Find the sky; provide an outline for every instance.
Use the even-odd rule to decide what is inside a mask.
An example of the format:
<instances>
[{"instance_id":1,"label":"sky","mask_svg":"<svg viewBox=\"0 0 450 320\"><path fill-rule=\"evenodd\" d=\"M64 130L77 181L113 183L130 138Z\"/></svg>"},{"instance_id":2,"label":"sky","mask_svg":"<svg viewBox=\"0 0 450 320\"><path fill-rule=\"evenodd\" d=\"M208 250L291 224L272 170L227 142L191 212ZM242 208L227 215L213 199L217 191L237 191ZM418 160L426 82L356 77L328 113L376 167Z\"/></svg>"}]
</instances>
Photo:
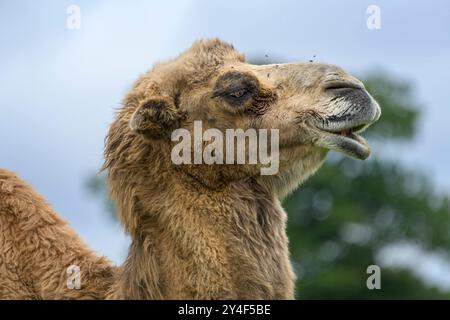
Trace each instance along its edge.
<instances>
[{"instance_id":1,"label":"sky","mask_svg":"<svg viewBox=\"0 0 450 320\"><path fill-rule=\"evenodd\" d=\"M119 263L124 259L129 241L117 224L110 219L101 204L91 197L86 189L85 182L88 176L97 172L101 165L104 137L122 98L138 76L148 70L156 62L176 56L198 39L218 37L231 43L249 58L266 58L271 61L307 61L315 56L314 60L335 64L356 75L383 70L396 77L410 80L415 90L417 104L424 106L415 144L382 146L389 156L427 174L439 192L450 194L450 149L447 141L449 134L450 103L447 77L450 70L450 2L445 0L391 1L387 0L297 1L203 1L196 0L142 1L99 0L92 1L24 1L0 1L0 167L14 171L39 191L70 224L87 244L97 252ZM381 30L369 30L366 25L368 5L378 5L381 15ZM80 30L67 29L67 7L77 5L81 11Z\"/></svg>"}]
</instances>

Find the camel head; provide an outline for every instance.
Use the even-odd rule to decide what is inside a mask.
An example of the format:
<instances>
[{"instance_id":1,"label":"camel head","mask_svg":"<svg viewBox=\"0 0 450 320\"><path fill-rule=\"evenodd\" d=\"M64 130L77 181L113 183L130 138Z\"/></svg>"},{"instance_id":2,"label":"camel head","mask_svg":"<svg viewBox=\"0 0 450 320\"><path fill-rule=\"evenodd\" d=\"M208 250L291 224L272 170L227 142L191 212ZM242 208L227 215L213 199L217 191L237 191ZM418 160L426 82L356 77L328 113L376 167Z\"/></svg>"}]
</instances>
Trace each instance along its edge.
<instances>
[{"instance_id":1,"label":"camel head","mask_svg":"<svg viewBox=\"0 0 450 320\"><path fill-rule=\"evenodd\" d=\"M230 45L217 40L197 42L188 50L173 60L158 64L138 80L124 102L124 106L110 132L106 150L107 166L111 169L116 158L131 159L122 152L139 152L151 162L169 162L180 171L210 186L259 175L266 163L235 163L226 163L226 141L211 154L216 156L222 152L223 164L205 163L201 152L195 163L196 130L195 124L201 124L200 133L213 128L208 137L198 139L196 144L204 147L210 142L218 140L217 134L222 134L221 140L226 140L226 129L258 130L263 129L268 137L267 153L278 154L279 163L272 177L288 184L298 184L318 168L329 150L335 150L353 158L366 159L370 153L370 148L360 134L379 118L381 112L379 106L365 89L363 83L334 65L318 63L297 63L258 65L246 63L245 58ZM173 148L180 142L182 134L175 134L179 128L190 134L193 142L188 157L191 163L173 164ZM245 140L245 157L249 157L251 152L249 141ZM270 144L277 142L277 148L272 150ZM149 147L155 155L149 156ZM232 150L239 152L237 144ZM257 145L256 155L262 145ZM121 151L121 147L129 149Z\"/></svg>"},{"instance_id":2,"label":"camel head","mask_svg":"<svg viewBox=\"0 0 450 320\"><path fill-rule=\"evenodd\" d=\"M110 128L106 142L104 169L109 169L108 184L123 225L133 241L118 287L125 297L214 298L293 298L293 273L289 262L285 225L286 216L278 202L323 164L327 151L332 149L358 159L366 159L371 151L359 134L380 117L380 108L366 91L362 83L335 66L316 63L300 63L265 65L251 65L230 45L217 40L198 42L175 59L158 64L138 79L129 93Z\"/></svg>"}]
</instances>

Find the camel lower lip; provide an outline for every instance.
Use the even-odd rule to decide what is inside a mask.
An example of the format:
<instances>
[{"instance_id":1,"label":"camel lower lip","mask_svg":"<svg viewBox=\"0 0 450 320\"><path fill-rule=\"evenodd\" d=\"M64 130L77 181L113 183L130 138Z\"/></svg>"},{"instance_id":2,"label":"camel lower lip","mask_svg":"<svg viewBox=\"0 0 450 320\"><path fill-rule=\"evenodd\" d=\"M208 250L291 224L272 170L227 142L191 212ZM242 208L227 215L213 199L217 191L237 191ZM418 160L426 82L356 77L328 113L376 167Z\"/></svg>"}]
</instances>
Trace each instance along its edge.
<instances>
[{"instance_id":1,"label":"camel lower lip","mask_svg":"<svg viewBox=\"0 0 450 320\"><path fill-rule=\"evenodd\" d=\"M324 132L325 134L318 140L317 145L322 147L342 153L350 157L362 160L368 158L371 152L370 148L367 143L365 139L358 135L354 133L350 133L346 136L342 135L336 133Z\"/></svg>"}]
</instances>

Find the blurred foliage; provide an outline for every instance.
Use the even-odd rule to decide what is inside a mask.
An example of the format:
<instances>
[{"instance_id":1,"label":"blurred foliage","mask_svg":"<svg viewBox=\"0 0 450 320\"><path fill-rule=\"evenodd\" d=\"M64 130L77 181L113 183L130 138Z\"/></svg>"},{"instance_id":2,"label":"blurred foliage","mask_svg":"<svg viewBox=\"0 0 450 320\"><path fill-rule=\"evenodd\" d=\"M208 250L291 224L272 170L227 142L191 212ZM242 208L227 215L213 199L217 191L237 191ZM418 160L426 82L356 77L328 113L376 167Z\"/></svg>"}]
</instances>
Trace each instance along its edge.
<instances>
[{"instance_id":1,"label":"blurred foliage","mask_svg":"<svg viewBox=\"0 0 450 320\"><path fill-rule=\"evenodd\" d=\"M375 298L438 298L446 295L436 290L429 289L409 272L382 268L382 290L368 290L366 286L366 269L369 265L377 264L377 252L387 245L405 241L416 243L426 250L435 250L443 247L450 248L449 219L449 200L432 195L424 178L413 172L402 169L399 165L375 160L363 163L348 159L340 159L327 162L321 170L283 203L289 215L288 231L292 257L300 277L297 283L297 291L300 298L350 298L354 299Z\"/></svg>"},{"instance_id":2,"label":"blurred foliage","mask_svg":"<svg viewBox=\"0 0 450 320\"><path fill-rule=\"evenodd\" d=\"M412 87L408 82L397 80L382 73L378 72L376 73L371 73L364 82L366 88L372 95L382 108L382 112L383 118L371 127L366 134L369 138L376 137L386 141L399 140L411 140L417 131L418 127L419 108L414 101L414 97L412 94Z\"/></svg>"},{"instance_id":3,"label":"blurred foliage","mask_svg":"<svg viewBox=\"0 0 450 320\"><path fill-rule=\"evenodd\" d=\"M450 248L450 231L449 199L434 192L431 184L423 174L403 168L400 164L372 156L369 161L362 162L331 154L324 166L302 186L283 202L289 216L288 231L292 261L298 275L297 286L298 299L417 299L450 298L450 294L431 287L418 278L409 269L397 269L381 266L381 290L369 290L366 285L368 265L378 264L378 254L383 247L403 241L419 244L421 248L434 252L438 250L444 254L450 254L442 248ZM378 123L371 127L365 136L381 145L388 143L411 143L418 128L419 106L415 106L412 88L408 83L381 73L372 73L365 77L366 88L376 99L382 108L382 116ZM104 200L113 215L115 210L106 197L104 175L89 178L89 190Z\"/></svg>"},{"instance_id":4,"label":"blurred foliage","mask_svg":"<svg viewBox=\"0 0 450 320\"><path fill-rule=\"evenodd\" d=\"M109 197L106 185L106 175L107 177L106 171L98 174L94 174L90 176L86 179L86 187L88 191L103 202L103 204L107 210L111 219L115 220L117 219L115 206Z\"/></svg>"}]
</instances>

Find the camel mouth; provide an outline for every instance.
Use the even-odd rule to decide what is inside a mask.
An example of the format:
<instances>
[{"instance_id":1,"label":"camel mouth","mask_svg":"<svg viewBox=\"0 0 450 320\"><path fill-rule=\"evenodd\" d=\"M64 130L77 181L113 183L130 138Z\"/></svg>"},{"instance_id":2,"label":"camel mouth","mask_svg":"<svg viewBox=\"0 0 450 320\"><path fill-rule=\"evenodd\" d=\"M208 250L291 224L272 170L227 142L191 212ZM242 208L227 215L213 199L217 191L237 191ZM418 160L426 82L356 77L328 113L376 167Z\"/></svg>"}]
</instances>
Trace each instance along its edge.
<instances>
[{"instance_id":1,"label":"camel mouth","mask_svg":"<svg viewBox=\"0 0 450 320\"><path fill-rule=\"evenodd\" d=\"M345 155L355 159L364 160L370 156L371 150L367 142L360 134L378 120L381 114L381 110L376 102L373 99L367 111L362 114L356 115L356 119L344 121L334 121L336 117L332 117L326 121L315 126L320 132L320 137L315 145L342 153Z\"/></svg>"},{"instance_id":2,"label":"camel mouth","mask_svg":"<svg viewBox=\"0 0 450 320\"><path fill-rule=\"evenodd\" d=\"M370 156L371 150L366 140L362 136L358 134L366 129L370 125L360 125L358 126L352 127L337 131L330 131L321 129L322 135L319 141L318 145L322 147L342 153L352 158L355 158L361 160L365 160Z\"/></svg>"}]
</instances>

